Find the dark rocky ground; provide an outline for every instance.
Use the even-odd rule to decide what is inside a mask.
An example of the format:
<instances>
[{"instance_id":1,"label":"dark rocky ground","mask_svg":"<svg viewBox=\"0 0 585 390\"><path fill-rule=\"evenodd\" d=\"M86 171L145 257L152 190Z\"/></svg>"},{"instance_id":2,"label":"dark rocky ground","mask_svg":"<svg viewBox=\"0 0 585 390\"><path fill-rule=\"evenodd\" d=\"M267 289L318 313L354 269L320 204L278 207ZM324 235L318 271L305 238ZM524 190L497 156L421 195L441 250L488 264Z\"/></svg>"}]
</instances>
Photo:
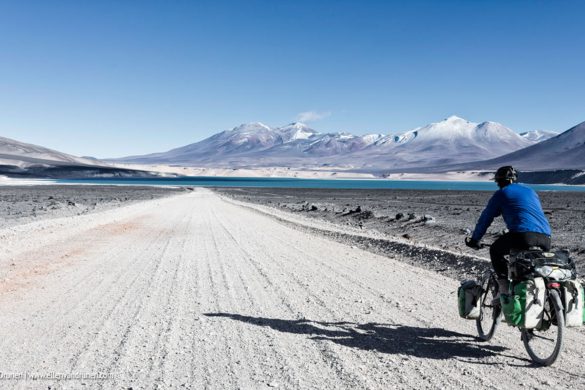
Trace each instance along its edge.
<instances>
[{"instance_id":1,"label":"dark rocky ground","mask_svg":"<svg viewBox=\"0 0 585 390\"><path fill-rule=\"evenodd\" d=\"M214 191L237 200L270 206L293 213L342 225L348 225L366 230L374 229L390 237L403 237L413 242L429 244L440 248L447 249L466 255L477 255L488 258L489 254L487 248L477 252L464 246L464 238L472 231L479 216L492 193L479 191L433 191L411 190L348 190L249 188L221 188ZM585 193L567 192L542 192L540 195L545 212L550 221L553 231L553 244L556 248L569 249L576 261L580 270L585 271ZM498 217L483 240L488 243L494 240L505 227L502 219Z\"/></svg>"},{"instance_id":2,"label":"dark rocky ground","mask_svg":"<svg viewBox=\"0 0 585 390\"><path fill-rule=\"evenodd\" d=\"M66 185L41 185L37 186L0 186L0 228L7 227L40 219L53 218L84 214L129 204L139 201L164 197L185 191L184 189L153 187Z\"/></svg>"}]
</instances>

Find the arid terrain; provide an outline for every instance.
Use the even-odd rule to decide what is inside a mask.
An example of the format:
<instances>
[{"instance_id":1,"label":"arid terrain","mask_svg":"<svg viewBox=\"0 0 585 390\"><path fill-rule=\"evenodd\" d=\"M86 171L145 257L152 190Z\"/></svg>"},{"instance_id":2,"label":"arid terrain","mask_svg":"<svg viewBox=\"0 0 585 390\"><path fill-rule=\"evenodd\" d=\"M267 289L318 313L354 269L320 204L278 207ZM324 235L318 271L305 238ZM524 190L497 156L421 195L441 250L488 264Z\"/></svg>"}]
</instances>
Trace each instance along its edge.
<instances>
[{"instance_id":1,"label":"arid terrain","mask_svg":"<svg viewBox=\"0 0 585 390\"><path fill-rule=\"evenodd\" d=\"M121 186L78 186L50 185L38 186L16 186L12 185L0 186L0 228L11 226L44 219L87 214L131 204L137 202L169 196L186 190L178 188L167 187L163 188L159 187Z\"/></svg>"},{"instance_id":2,"label":"arid terrain","mask_svg":"<svg viewBox=\"0 0 585 390\"><path fill-rule=\"evenodd\" d=\"M475 224L492 193L484 191L363 190L281 189L277 188L218 188L214 191L232 199L265 206L301 217L357 229L364 233L373 232L383 238L402 238L409 243L426 245L469 256L489 257L488 248L478 252L464 246L464 238L474 230ZM541 192L539 196L553 232L553 247L570 250L578 264L585 272L585 192ZM491 243L505 228L502 218L497 218L484 238L484 242ZM466 273L465 261L458 265L454 276L463 277ZM434 269L441 270L440 260Z\"/></svg>"},{"instance_id":3,"label":"arid terrain","mask_svg":"<svg viewBox=\"0 0 585 390\"><path fill-rule=\"evenodd\" d=\"M535 368L528 359L517 330L503 325L491 343L477 341L474 322L458 318L455 294L459 282L453 277L413 264L424 246L415 242L421 229L412 228L392 251L380 255L337 240L341 235L389 238L389 233L373 233L351 219L346 227L317 218L239 200L202 188L85 214L37 219L0 229L0 337L2 386L25 389L130 388L250 389L273 388L297 389L362 388L578 388L585 387L585 371L581 363L585 353L585 336L580 330L568 329L565 352L552 368ZM427 208L414 204L408 209L404 198L400 207L406 214ZM275 202L296 204L282 196L271 198ZM445 207L439 195L433 207ZM347 209L359 206L346 199ZM464 251L462 259L476 255ZM316 231L332 233L329 239ZM439 224L441 213L433 213ZM330 193L332 199L342 195Z\"/></svg>"}]
</instances>

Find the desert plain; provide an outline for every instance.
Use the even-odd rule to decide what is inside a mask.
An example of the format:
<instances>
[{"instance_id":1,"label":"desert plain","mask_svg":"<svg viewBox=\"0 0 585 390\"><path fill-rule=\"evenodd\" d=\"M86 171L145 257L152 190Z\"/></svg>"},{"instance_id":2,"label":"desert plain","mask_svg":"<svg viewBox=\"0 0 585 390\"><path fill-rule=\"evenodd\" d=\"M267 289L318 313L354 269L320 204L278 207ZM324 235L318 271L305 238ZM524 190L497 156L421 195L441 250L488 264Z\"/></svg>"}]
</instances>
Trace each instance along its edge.
<instances>
[{"instance_id":1,"label":"desert plain","mask_svg":"<svg viewBox=\"0 0 585 390\"><path fill-rule=\"evenodd\" d=\"M469 192L168 188L108 186L0 186L0 327L1 331L0 388L111 388L312 389L335 388L585 388L585 335L581 329L568 329L564 352L554 367L536 368L528 359L517 329L502 325L490 343L478 341L474 322L458 318L455 293L461 278L478 275L488 267L487 252L473 252L462 245L490 193ZM583 263L583 193L541 193L543 204L553 226L555 244L571 250L581 268ZM493 238L503 226L496 223L486 240Z\"/></svg>"}]
</instances>

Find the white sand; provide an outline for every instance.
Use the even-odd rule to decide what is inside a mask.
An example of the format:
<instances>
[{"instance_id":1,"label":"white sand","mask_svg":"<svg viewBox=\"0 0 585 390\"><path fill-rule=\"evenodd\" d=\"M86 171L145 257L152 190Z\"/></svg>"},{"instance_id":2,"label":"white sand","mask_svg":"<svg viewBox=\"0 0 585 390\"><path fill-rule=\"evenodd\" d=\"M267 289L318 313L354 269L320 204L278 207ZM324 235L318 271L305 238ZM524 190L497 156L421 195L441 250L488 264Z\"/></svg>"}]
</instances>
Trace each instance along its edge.
<instances>
[{"instance_id":1,"label":"white sand","mask_svg":"<svg viewBox=\"0 0 585 390\"><path fill-rule=\"evenodd\" d=\"M486 171L464 171L462 172L449 172L432 174L434 173L393 173L386 176L387 179L392 180L402 180L425 181L451 181L486 182L492 176L481 175ZM493 175L492 171L488 172Z\"/></svg>"},{"instance_id":2,"label":"white sand","mask_svg":"<svg viewBox=\"0 0 585 390\"><path fill-rule=\"evenodd\" d=\"M0 186L20 186L39 185L43 185L56 184L56 180L44 179L29 179L11 178L4 176L0 176Z\"/></svg>"},{"instance_id":3,"label":"white sand","mask_svg":"<svg viewBox=\"0 0 585 390\"><path fill-rule=\"evenodd\" d=\"M371 179L376 177L372 174L348 172L338 169L318 169L310 170L279 168L261 168L255 169L225 168L185 167L162 165L126 164L116 164L116 166L121 168L143 170L168 174L176 174L188 176L209 176L232 177L262 177L307 178L352 178Z\"/></svg>"}]
</instances>

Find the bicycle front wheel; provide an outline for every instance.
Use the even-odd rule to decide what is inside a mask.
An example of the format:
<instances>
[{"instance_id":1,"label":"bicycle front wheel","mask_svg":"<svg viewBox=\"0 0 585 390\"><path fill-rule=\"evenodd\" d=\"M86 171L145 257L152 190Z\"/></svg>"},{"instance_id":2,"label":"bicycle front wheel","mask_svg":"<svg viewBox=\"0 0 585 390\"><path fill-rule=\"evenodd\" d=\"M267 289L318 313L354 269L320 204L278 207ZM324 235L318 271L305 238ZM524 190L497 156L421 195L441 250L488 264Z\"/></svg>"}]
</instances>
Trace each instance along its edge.
<instances>
[{"instance_id":1,"label":"bicycle front wheel","mask_svg":"<svg viewBox=\"0 0 585 390\"><path fill-rule=\"evenodd\" d=\"M488 341L492 338L500 321L501 315L501 306L498 304L493 302L498 290L498 285L494 272L487 273L482 282L482 292L480 298L480 315L476 322L478 333L481 340Z\"/></svg>"},{"instance_id":2,"label":"bicycle front wheel","mask_svg":"<svg viewBox=\"0 0 585 390\"><path fill-rule=\"evenodd\" d=\"M548 295L545 302L543 317L543 322L539 329L522 330L522 339L525 347L531 359L539 365L548 366L552 365L557 359L562 349L565 325L563 308L558 290L548 290Z\"/></svg>"}]
</instances>

